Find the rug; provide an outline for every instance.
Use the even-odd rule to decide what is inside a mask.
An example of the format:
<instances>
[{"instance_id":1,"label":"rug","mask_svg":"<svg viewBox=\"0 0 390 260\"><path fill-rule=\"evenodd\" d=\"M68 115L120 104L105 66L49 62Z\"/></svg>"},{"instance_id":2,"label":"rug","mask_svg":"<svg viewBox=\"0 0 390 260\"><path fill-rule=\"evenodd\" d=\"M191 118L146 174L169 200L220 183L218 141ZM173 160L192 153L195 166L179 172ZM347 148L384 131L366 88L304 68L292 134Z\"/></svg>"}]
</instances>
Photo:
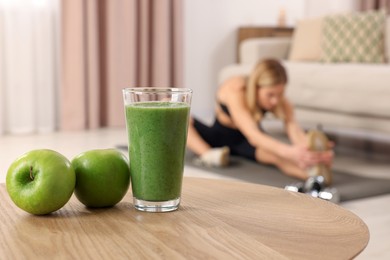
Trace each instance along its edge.
<instances>
[{"instance_id":1,"label":"rug","mask_svg":"<svg viewBox=\"0 0 390 260\"><path fill-rule=\"evenodd\" d=\"M263 165L257 163L240 157L236 157L232 156L230 164L228 167L220 168L214 168L199 166L193 163L194 156L191 152L187 152L186 159L186 165L200 169L218 175L241 180L247 182L260 184L283 188L287 185L299 182L297 179L282 174L276 167ZM333 171L333 185L338 191L340 195L340 202L342 202L381 195L390 193L390 179L364 177L341 171Z\"/></svg>"}]
</instances>

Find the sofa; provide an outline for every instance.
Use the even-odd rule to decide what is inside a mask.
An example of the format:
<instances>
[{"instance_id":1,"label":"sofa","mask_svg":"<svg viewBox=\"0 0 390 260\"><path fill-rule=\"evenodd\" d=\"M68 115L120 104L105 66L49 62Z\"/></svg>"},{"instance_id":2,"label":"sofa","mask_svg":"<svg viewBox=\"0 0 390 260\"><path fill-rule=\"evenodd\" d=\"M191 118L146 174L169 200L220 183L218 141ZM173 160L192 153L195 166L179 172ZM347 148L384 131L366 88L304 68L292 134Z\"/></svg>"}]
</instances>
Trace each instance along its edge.
<instances>
[{"instance_id":1,"label":"sofa","mask_svg":"<svg viewBox=\"0 0 390 260\"><path fill-rule=\"evenodd\" d=\"M306 128L313 128L320 124L327 131L362 133L372 132L390 138L390 18L383 12L373 12L344 14L302 20L297 23L292 37L274 38L253 38L245 40L239 46L240 63L232 64L222 68L219 74L219 83L234 75L248 75L258 61L265 58L279 58L287 70L289 79L286 91L286 96L295 107L295 115L299 123ZM346 53L327 53L328 57L324 58L325 44L324 34L329 33L324 31L329 22L352 18L352 24L357 21L368 24L364 19L371 19L380 15L382 20L373 22L373 27L377 29L379 35L362 36L364 40L370 37L378 37L376 44L369 41L367 51L379 50L375 57L350 57L361 51L359 46ZM328 52L333 52L338 48L342 49L344 44L350 47L355 43L350 40L339 43L333 39L328 40ZM349 33L351 38L359 32L342 32L342 38ZM366 32L371 33L373 29L368 28ZM331 45L339 44L339 48ZM361 56L365 55L363 49Z\"/></svg>"}]
</instances>

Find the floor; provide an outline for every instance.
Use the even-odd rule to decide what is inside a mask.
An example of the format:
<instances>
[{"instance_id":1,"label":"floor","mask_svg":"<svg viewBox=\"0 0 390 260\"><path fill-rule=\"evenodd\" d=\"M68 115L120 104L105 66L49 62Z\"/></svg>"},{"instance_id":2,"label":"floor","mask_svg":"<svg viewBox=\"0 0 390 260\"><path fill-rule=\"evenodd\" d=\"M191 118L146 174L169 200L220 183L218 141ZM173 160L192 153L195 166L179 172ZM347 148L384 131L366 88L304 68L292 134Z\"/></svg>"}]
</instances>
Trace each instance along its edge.
<instances>
[{"instance_id":1,"label":"floor","mask_svg":"<svg viewBox=\"0 0 390 260\"><path fill-rule=\"evenodd\" d=\"M59 132L47 134L35 135L0 136L0 182L5 182L5 178L8 167L14 159L26 152L33 149L47 148L55 150L65 155L70 159L82 152L90 149L107 148L114 147L119 144L125 144L127 140L125 129L103 129L91 131L73 132ZM368 226L370 231L370 241L368 247L355 259L390 259L390 248L389 244L390 236L390 194L388 195L347 202L340 205L361 217ZM358 174L390 178L390 162L387 160L378 160L365 156L354 156L348 155L336 156L334 167L341 169L347 169ZM189 167L185 167L185 176L192 176L208 178L222 178L209 172Z\"/></svg>"}]
</instances>

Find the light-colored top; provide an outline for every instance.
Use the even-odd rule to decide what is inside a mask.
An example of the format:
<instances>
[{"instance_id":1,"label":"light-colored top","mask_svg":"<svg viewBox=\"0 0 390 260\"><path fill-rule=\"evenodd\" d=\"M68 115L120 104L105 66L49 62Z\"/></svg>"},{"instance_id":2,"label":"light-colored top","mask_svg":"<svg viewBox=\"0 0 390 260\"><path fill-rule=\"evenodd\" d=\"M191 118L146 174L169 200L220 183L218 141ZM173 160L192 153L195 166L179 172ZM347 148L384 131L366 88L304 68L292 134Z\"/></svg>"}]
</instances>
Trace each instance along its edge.
<instances>
[{"instance_id":1,"label":"light-colored top","mask_svg":"<svg viewBox=\"0 0 390 260\"><path fill-rule=\"evenodd\" d=\"M132 206L131 192L116 206L111 208L92 210L85 207L74 197L60 210L48 216L33 216L17 208L12 202L7 194L4 183L0 185L0 228L1 234L0 259L51 259L55 258L82 259L156 259L160 258L171 259L240 259L351 259L365 248L369 239L369 232L364 222L354 214L334 204L301 194L261 185L229 181L194 178L184 178L182 204L178 211L167 213L148 213L135 210Z\"/></svg>"}]
</instances>

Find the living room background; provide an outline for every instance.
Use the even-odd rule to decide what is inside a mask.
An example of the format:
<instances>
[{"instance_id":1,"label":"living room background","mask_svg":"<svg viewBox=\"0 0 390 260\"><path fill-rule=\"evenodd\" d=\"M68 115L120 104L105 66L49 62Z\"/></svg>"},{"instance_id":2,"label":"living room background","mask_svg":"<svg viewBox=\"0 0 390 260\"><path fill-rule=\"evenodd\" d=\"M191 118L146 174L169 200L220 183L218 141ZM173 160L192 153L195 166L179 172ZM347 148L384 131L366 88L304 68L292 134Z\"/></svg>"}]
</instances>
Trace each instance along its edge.
<instances>
[{"instance_id":1,"label":"living room background","mask_svg":"<svg viewBox=\"0 0 390 260\"><path fill-rule=\"evenodd\" d=\"M214 94L217 88L217 83L218 72L225 66L234 63L236 58L236 37L239 26L277 26L279 12L284 9L287 26L294 26L297 20L310 17L315 17L331 13L345 12L357 10L358 0L339 1L335 0L296 0L290 1L280 0L276 1L258 0L215 0L211 1L205 0L194 1L190 0L185 0L184 21L185 25L184 38L184 86L195 89L192 108L192 114L209 121L214 115L213 109L215 98Z\"/></svg>"},{"instance_id":2,"label":"living room background","mask_svg":"<svg viewBox=\"0 0 390 260\"><path fill-rule=\"evenodd\" d=\"M44 132L57 130L60 121L59 116L61 112L58 104L59 100L56 86L60 77L59 73L61 62L54 52L60 52L59 37L60 33L58 11L60 0L37 0L33 1L19 0L0 0L0 134L9 133ZM287 26L294 26L297 20L332 13L356 10L358 0L347 0L343 1L333 0L294 0L290 1L284 0L273 1L259 0L215 0L211 1L205 0L165 0L158 3L170 3L171 6L176 5L181 9L180 28L182 35L177 36L183 43L180 47L179 53L183 52L182 57L174 57L179 61L180 67L178 83L170 84L179 87L188 87L194 89L194 95L192 113L201 118L209 119L213 116L214 94L217 87L217 76L221 68L235 62L236 40L237 29L241 26L276 26L280 12L284 12ZM9 27L10 21L19 21L12 12L17 8L22 8L27 15L22 24L16 25L24 28L25 33L12 38L6 36L7 31L13 31L13 27ZM15 120L16 129L7 128L7 117ZM37 119L41 123L40 127L23 128L23 125L36 124ZM92 1L72 1L76 3L99 3ZM31 114L33 110L40 110L40 116ZM30 42L24 39L33 39L30 35L35 35L36 41ZM14 78L15 87L10 82L10 74ZM27 92L17 86L29 86ZM144 1L129 1L125 3L144 3ZM74 102L70 99L68 107L72 107ZM37 45L46 50L39 52ZM18 122L22 123L19 129ZM7 48L12 49L9 53ZM34 17L32 21L29 17ZM41 64L36 66L31 64ZM19 95L24 92L24 96Z\"/></svg>"}]
</instances>

